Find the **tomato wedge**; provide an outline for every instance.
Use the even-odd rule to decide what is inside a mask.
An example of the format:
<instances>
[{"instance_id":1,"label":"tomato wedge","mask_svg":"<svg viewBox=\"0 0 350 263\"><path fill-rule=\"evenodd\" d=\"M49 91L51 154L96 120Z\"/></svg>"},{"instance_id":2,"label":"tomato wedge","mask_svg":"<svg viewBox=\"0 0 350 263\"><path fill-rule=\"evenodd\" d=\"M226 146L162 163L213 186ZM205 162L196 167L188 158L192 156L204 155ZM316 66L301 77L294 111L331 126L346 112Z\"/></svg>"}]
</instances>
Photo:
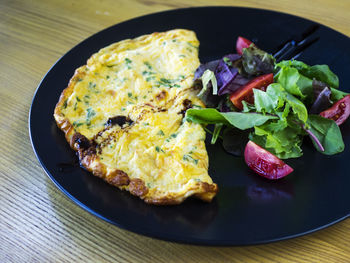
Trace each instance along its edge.
<instances>
[{"instance_id":1,"label":"tomato wedge","mask_svg":"<svg viewBox=\"0 0 350 263\"><path fill-rule=\"evenodd\" d=\"M249 103L253 104L254 102L254 96L253 89L259 89L265 91L267 86L272 83L273 83L273 75L274 74L270 73L269 74L263 75L260 76L255 78L239 89L233 93L231 94L230 99L235 106L242 111L243 107L242 102L244 100Z\"/></svg>"},{"instance_id":2,"label":"tomato wedge","mask_svg":"<svg viewBox=\"0 0 350 263\"><path fill-rule=\"evenodd\" d=\"M239 55L242 55L243 53L243 48L247 48L252 44L254 45L251 41L243 37L239 36L236 42L236 50Z\"/></svg>"},{"instance_id":3,"label":"tomato wedge","mask_svg":"<svg viewBox=\"0 0 350 263\"><path fill-rule=\"evenodd\" d=\"M286 164L284 162L274 155L253 142L249 141L246 146L244 155L245 161L250 168L258 174L266 178L271 179L278 179L284 177L292 172L293 172L293 168Z\"/></svg>"},{"instance_id":4,"label":"tomato wedge","mask_svg":"<svg viewBox=\"0 0 350 263\"><path fill-rule=\"evenodd\" d=\"M320 113L321 116L325 118L334 120L338 126L340 125L349 117L350 113L350 95L348 95L338 101L330 108Z\"/></svg>"}]
</instances>

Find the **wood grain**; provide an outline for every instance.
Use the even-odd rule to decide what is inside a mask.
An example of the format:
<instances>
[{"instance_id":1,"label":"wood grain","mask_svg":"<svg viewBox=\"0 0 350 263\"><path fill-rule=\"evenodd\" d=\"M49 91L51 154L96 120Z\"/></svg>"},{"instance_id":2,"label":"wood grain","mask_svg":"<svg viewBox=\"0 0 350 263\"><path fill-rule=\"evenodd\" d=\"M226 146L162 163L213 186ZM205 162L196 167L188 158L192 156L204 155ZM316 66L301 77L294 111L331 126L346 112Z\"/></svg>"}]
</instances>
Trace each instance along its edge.
<instances>
[{"instance_id":1,"label":"wood grain","mask_svg":"<svg viewBox=\"0 0 350 263\"><path fill-rule=\"evenodd\" d=\"M58 58L88 36L116 23L138 16L159 11L183 7L213 5L211 0L194 1L176 0L172 1L140 0L58 1L60 0L14 1L1 0L0 5L0 113L1 155L0 170L0 262L350 262L350 218L324 230L305 236L285 241L265 245L241 247L206 247L178 244L152 239L123 230L96 218L77 206L58 190L45 174L38 162L32 150L29 138L27 121L31 102L35 90L41 79ZM215 1L215 5L228 5L257 7L285 12L308 18L327 25L349 36L350 32L350 1L336 0L307 0L225 1Z\"/></svg>"}]
</instances>

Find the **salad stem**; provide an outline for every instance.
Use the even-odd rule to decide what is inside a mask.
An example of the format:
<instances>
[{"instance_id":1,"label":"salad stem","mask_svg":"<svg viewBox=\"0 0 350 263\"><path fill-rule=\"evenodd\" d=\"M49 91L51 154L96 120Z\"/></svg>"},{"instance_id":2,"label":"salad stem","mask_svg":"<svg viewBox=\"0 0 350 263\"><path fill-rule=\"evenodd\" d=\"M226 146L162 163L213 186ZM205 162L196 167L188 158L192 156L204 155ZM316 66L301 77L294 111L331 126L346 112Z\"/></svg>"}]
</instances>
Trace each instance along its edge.
<instances>
[{"instance_id":1,"label":"salad stem","mask_svg":"<svg viewBox=\"0 0 350 263\"><path fill-rule=\"evenodd\" d=\"M303 124L303 129L308 133L311 138L317 145L320 150L320 151L324 152L325 150L324 148L318 139L310 130L305 128Z\"/></svg>"},{"instance_id":2,"label":"salad stem","mask_svg":"<svg viewBox=\"0 0 350 263\"><path fill-rule=\"evenodd\" d=\"M293 122L301 126L303 130L304 129L307 132L311 139L314 141L321 152L324 152L325 150L323 146L317 137L313 132L312 134L312 131L308 129L306 129L305 125L293 120Z\"/></svg>"}]
</instances>

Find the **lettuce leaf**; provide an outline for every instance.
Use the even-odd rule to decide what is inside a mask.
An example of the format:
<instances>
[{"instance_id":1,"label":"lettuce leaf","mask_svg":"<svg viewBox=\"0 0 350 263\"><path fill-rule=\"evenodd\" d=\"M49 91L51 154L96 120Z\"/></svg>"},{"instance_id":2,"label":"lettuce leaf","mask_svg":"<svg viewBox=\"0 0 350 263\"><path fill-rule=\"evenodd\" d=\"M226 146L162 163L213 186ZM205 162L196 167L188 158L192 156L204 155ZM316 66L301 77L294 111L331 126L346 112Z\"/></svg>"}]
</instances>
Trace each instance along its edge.
<instances>
[{"instance_id":1,"label":"lettuce leaf","mask_svg":"<svg viewBox=\"0 0 350 263\"><path fill-rule=\"evenodd\" d=\"M342 152L345 146L343 141L341 132L337 124L332 120L324 118L318 115L309 115L308 124L311 131L318 139L321 143L324 148L323 154L331 155ZM319 150L319 148L313 140L313 143L316 149Z\"/></svg>"},{"instance_id":2,"label":"lettuce leaf","mask_svg":"<svg viewBox=\"0 0 350 263\"><path fill-rule=\"evenodd\" d=\"M203 109L187 109L186 114L185 120L193 122L203 124L214 124L221 123L226 125L235 127L239 129L244 130L258 126L263 124L267 121L273 119L278 119L278 116L265 115L257 113L232 112L220 112L215 109L211 108L207 108Z\"/></svg>"},{"instance_id":3,"label":"lettuce leaf","mask_svg":"<svg viewBox=\"0 0 350 263\"><path fill-rule=\"evenodd\" d=\"M288 125L288 123L282 120L283 121L271 122L265 123L265 124L255 128L255 133L251 134L251 139L278 157L282 159L292 158L296 158L302 156L302 151L300 147L302 143L303 132L299 126L293 125Z\"/></svg>"},{"instance_id":4,"label":"lettuce leaf","mask_svg":"<svg viewBox=\"0 0 350 263\"><path fill-rule=\"evenodd\" d=\"M212 88L213 92L212 90L213 95L217 95L218 88L217 87L217 81L214 72L210 71L212 70L206 69L208 70L205 70L201 78L202 79L203 87L201 91L199 92L197 96L201 96L204 94L208 87L209 82L211 82Z\"/></svg>"}]
</instances>

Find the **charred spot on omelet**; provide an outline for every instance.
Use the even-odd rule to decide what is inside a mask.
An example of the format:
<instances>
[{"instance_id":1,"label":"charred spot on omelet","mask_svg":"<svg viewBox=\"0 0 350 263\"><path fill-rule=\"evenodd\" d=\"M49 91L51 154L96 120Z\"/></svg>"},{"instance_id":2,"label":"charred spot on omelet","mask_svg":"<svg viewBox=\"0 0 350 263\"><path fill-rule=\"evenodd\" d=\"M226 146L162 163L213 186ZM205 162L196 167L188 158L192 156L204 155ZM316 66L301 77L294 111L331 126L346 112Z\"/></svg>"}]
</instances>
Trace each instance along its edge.
<instances>
[{"instance_id":1,"label":"charred spot on omelet","mask_svg":"<svg viewBox=\"0 0 350 263\"><path fill-rule=\"evenodd\" d=\"M217 193L217 185L213 183L208 174L208 158L204 143L205 133L200 125L183 121L183 116L186 110L194 105L205 106L196 96L197 91L193 87L194 72L199 65L198 52L199 43L193 31L179 29L161 33L155 33L119 42L102 49L88 60L86 65L77 69L68 86L63 92L55 109L54 116L59 127L64 131L69 142L78 134L90 146L95 146L95 151L88 151L78 147L76 143L71 144L72 148L78 151L81 164L90 171L113 185L126 190L150 203L159 204L177 204L192 195L209 202Z\"/></svg>"}]
</instances>

